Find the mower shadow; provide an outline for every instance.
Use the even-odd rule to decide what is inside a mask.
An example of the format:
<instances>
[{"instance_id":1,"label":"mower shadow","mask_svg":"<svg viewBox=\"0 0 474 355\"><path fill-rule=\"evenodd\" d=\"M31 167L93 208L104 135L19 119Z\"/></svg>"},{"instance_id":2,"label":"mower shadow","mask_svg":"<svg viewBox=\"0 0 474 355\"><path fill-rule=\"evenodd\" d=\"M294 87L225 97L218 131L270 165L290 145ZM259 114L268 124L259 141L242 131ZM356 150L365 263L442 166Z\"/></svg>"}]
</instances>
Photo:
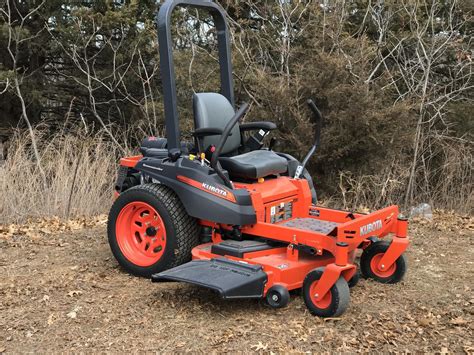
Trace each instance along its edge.
<instances>
[{"instance_id":1,"label":"mower shadow","mask_svg":"<svg viewBox=\"0 0 474 355\"><path fill-rule=\"evenodd\" d=\"M217 311L221 313L234 313L244 311L257 311L265 309L271 309L263 299L237 299L225 300L221 298L218 292L205 288L193 285L175 283L171 282L162 284L160 288L152 293L153 300L161 306L168 305L173 308L178 304L182 307L194 311L197 309Z\"/></svg>"}]
</instances>

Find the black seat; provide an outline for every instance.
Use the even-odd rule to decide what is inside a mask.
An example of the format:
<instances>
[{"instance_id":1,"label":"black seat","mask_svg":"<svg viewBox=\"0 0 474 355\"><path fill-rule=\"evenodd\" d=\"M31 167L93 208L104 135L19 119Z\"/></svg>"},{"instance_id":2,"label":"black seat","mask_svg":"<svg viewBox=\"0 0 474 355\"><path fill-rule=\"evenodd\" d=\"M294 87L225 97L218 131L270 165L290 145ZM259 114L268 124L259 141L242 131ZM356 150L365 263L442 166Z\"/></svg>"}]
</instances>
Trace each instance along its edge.
<instances>
[{"instance_id":1,"label":"black seat","mask_svg":"<svg viewBox=\"0 0 474 355\"><path fill-rule=\"evenodd\" d=\"M284 173L287 169L287 161L273 152L266 150L257 150L246 153L229 157L220 157L219 161L221 165L225 170L229 171L230 175L235 177L257 179L262 177Z\"/></svg>"},{"instance_id":2,"label":"black seat","mask_svg":"<svg viewBox=\"0 0 474 355\"><path fill-rule=\"evenodd\" d=\"M285 173L288 167L287 160L271 151L265 150L255 150L242 154L237 153L242 144L242 136L240 126L236 125L231 132L222 150L219 160L222 167L227 170L230 176L235 178L254 179ZM193 95L193 103L195 126L196 129L209 128L215 128L223 130L228 122L235 114L233 107L224 96L216 93L199 93ZM200 146L204 150L211 146L217 145L221 135L211 135L200 138Z\"/></svg>"}]
</instances>

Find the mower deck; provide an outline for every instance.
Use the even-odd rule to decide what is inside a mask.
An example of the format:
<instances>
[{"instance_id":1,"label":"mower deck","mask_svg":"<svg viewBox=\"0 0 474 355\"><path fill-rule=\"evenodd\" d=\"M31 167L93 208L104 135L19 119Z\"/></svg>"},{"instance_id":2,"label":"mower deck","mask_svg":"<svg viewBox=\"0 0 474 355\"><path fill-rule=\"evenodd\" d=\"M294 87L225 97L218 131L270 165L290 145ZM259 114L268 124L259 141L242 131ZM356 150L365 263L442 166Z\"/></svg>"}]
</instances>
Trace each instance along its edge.
<instances>
[{"instance_id":1,"label":"mower deck","mask_svg":"<svg viewBox=\"0 0 474 355\"><path fill-rule=\"evenodd\" d=\"M217 244L203 244L193 249L193 261L151 276L154 282L163 281L179 281L211 289L218 292L224 299L237 298L260 298L264 296L270 287L277 283L290 290L301 288L304 277L312 269L326 265L334 260L329 254L315 258L302 256L299 260L290 260L288 256L287 247L271 247L264 250L247 252L240 257L235 256L240 248L237 244L247 242L224 241ZM211 252L222 243L228 251L225 256ZM229 242L233 244L235 248L228 248Z\"/></svg>"},{"instance_id":2,"label":"mower deck","mask_svg":"<svg viewBox=\"0 0 474 355\"><path fill-rule=\"evenodd\" d=\"M371 235L378 229L381 236L391 233L395 233L389 252L378 263L390 265L404 251L408 243L405 233L397 224L405 224L392 216L398 215L398 209L393 206L365 215L313 206L308 210L300 209L300 204L305 200L303 196L284 195L284 189L279 191L284 197L277 203L271 200L257 199L263 202L260 215L262 219L255 224L244 228L244 240L222 239L227 226L220 226L220 232L213 223L213 242L199 245L192 250L193 261L151 276L153 281L163 281L167 280L185 282L218 291L223 298L239 298L264 297L276 284L287 290L303 288L306 275L318 268L325 268L329 270L316 291L325 295L340 276L349 282L358 270L354 264L357 249L363 249L369 244L363 234L368 224L373 230L366 233ZM274 220L279 213L283 218L288 215L288 204L281 201L292 201L292 218L274 223L265 222ZM265 276L257 281L247 268L257 267ZM256 186L245 186L255 193L268 183L265 182ZM253 290L259 282L262 292L249 292L249 288ZM268 184L275 184L269 180Z\"/></svg>"}]
</instances>

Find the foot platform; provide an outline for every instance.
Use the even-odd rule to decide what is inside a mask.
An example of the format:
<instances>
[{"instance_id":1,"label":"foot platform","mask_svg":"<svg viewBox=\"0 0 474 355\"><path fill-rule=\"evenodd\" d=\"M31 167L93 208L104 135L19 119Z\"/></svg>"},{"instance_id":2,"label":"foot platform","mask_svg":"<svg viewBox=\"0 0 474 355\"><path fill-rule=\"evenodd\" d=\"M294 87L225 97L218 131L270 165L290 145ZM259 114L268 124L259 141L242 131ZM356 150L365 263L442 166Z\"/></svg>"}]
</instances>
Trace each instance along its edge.
<instances>
[{"instance_id":1,"label":"foot platform","mask_svg":"<svg viewBox=\"0 0 474 355\"><path fill-rule=\"evenodd\" d=\"M260 265L255 265L234 261L224 258L207 260L195 260L157 274L151 276L153 282L173 281L184 282L217 291L223 299L248 298L259 298L263 297L264 288L267 281L267 276Z\"/></svg>"},{"instance_id":2,"label":"foot platform","mask_svg":"<svg viewBox=\"0 0 474 355\"><path fill-rule=\"evenodd\" d=\"M293 228L316 232L327 235L331 233L338 225L338 223L310 218L297 218L281 223L280 225L291 228Z\"/></svg>"}]
</instances>

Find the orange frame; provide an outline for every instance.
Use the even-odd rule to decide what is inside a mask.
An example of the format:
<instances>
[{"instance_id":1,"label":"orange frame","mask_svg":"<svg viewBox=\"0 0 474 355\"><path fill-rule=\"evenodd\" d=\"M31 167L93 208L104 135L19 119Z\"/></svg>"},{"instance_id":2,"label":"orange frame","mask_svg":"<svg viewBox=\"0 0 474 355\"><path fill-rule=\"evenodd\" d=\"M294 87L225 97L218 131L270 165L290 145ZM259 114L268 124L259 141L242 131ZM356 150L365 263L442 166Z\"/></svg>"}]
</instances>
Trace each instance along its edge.
<instances>
[{"instance_id":1,"label":"orange frame","mask_svg":"<svg viewBox=\"0 0 474 355\"><path fill-rule=\"evenodd\" d=\"M325 268L321 278L316 287L317 300L321 300L342 275L348 282L356 272L354 261L357 249L366 247L370 242L368 238L376 236L382 238L390 234L394 235L389 248L379 262L379 267L389 268L406 249L410 243L407 237L408 220L398 218L399 210L397 206L390 206L370 214L354 213L312 205L310 188L306 180L281 177L277 179L269 179L250 184L234 183L235 188L247 190L250 194L257 218L257 222L251 225L241 226L242 233L288 243L288 247L278 248L244 254L243 259L226 255L228 259L261 265L268 278L263 295L274 285L279 284L290 290L302 287L305 276L312 270L319 267ZM270 207L291 201L293 205L292 218L311 218L338 223L335 234L327 235L308 230L287 227L278 223L269 223ZM222 257L211 253L211 244L222 241L221 235L214 230L232 229L232 226L201 220L200 225L213 227L212 243L199 245L191 251L193 259L208 259ZM235 196L225 188L226 196L206 189L201 183L182 176L177 176L178 180L191 185L206 192L235 203ZM120 165L133 168L143 156L133 156L120 159ZM315 249L315 255L298 252L301 245Z\"/></svg>"},{"instance_id":2,"label":"orange frame","mask_svg":"<svg viewBox=\"0 0 474 355\"><path fill-rule=\"evenodd\" d=\"M389 268L408 246L407 229L407 221L398 219L399 210L397 206L391 206L369 214L353 213L311 205L311 195L308 182L304 180L282 177L258 183L249 184L235 183L235 187L249 191L257 216L257 223L241 227L241 233L289 243L287 248L279 248L244 254L243 259L230 256L225 257L234 260L261 265L267 274L268 278L264 293L274 285L279 284L290 290L302 287L303 281L308 272L318 267L326 268L315 290L318 299L322 299L340 277L350 280L357 270L354 262L356 250L368 242L368 238L376 236L382 238L390 234L395 234L391 245L380 262ZM276 223L268 223L268 207L287 201L293 201L293 218L311 218L338 223L335 235L327 235L312 231L289 227ZM193 251L193 259L207 259L223 257L210 252L212 243L196 247ZM302 245L315 249L316 255L301 254L297 248ZM229 229L232 227L207 221L201 221L202 225ZM213 243L221 242L221 236L214 231Z\"/></svg>"}]
</instances>

